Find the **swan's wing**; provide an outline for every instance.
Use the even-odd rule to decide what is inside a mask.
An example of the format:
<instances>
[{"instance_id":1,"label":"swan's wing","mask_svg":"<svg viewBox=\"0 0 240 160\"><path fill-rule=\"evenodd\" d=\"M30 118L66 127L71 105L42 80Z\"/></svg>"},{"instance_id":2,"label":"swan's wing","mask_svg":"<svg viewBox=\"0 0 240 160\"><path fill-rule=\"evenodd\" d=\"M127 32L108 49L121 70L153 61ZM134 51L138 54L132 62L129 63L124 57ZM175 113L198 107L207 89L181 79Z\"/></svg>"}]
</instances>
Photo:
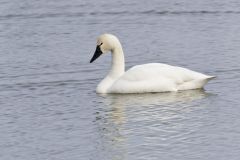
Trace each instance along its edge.
<instances>
[{"instance_id":1,"label":"swan's wing","mask_svg":"<svg viewBox=\"0 0 240 160\"><path fill-rule=\"evenodd\" d=\"M111 88L110 87L110 92L115 93L131 93L154 92L177 91L181 85L185 84L186 82L190 82L196 80L201 80L210 78L211 77L191 70L180 67L171 66L166 64L156 63L149 63L151 64L138 65L131 68L122 76L115 82L113 84ZM186 88L186 84L185 86L182 88Z\"/></svg>"}]
</instances>

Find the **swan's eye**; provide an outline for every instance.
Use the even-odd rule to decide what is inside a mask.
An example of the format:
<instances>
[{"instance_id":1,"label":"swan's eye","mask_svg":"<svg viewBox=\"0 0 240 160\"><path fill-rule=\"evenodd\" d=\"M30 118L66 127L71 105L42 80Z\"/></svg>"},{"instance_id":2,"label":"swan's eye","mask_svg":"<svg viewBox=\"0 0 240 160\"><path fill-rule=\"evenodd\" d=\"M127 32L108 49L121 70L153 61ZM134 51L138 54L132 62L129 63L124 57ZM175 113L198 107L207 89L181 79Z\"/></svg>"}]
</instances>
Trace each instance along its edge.
<instances>
[{"instance_id":1,"label":"swan's eye","mask_svg":"<svg viewBox=\"0 0 240 160\"><path fill-rule=\"evenodd\" d=\"M99 47L104 43L99 43L101 44L97 45Z\"/></svg>"}]
</instances>

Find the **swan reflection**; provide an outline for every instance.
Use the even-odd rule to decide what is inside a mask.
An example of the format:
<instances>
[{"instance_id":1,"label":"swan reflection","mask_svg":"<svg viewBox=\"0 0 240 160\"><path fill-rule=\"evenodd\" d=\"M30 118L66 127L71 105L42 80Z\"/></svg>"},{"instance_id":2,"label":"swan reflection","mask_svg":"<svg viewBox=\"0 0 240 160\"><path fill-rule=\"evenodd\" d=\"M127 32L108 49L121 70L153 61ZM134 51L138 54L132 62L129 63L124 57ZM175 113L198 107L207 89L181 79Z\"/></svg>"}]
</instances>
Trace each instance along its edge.
<instances>
[{"instance_id":1,"label":"swan reflection","mask_svg":"<svg viewBox=\"0 0 240 160\"><path fill-rule=\"evenodd\" d=\"M110 105L115 108L117 107L117 108L121 106L132 106L139 105L144 106L163 105L179 103L187 103L196 100L204 98L212 94L206 92L202 89L199 90L191 90L175 92L157 93L134 94L99 94L100 96L104 98L104 102L106 105Z\"/></svg>"},{"instance_id":2,"label":"swan reflection","mask_svg":"<svg viewBox=\"0 0 240 160\"><path fill-rule=\"evenodd\" d=\"M135 145L139 147L150 147L148 149L157 145L167 145L163 143L174 143L175 140L179 139L178 141L185 139L193 132L194 132L201 123L196 122L189 130L188 126L193 124L188 124L188 118L191 118L191 113L199 109L204 109L206 106L203 99L211 95L203 90L190 90L188 91L163 93L133 94L115 94L99 95L102 99L103 104L99 109L97 123L101 129L99 131L101 135L103 147L102 150L105 150L109 156L109 159L124 159L129 156L127 153L131 152L129 147ZM147 139L147 142L142 140ZM133 149L137 151L137 148Z\"/></svg>"}]
</instances>

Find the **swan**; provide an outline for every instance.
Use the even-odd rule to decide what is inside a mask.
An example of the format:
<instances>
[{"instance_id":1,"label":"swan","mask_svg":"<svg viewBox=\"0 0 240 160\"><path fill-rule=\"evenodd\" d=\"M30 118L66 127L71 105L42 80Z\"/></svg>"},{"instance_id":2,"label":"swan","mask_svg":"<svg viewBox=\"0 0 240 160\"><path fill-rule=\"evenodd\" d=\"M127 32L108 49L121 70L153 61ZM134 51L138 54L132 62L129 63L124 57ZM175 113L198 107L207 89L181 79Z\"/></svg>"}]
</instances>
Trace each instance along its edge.
<instances>
[{"instance_id":1,"label":"swan","mask_svg":"<svg viewBox=\"0 0 240 160\"><path fill-rule=\"evenodd\" d=\"M97 44L95 52L93 56L90 61L91 64L94 61L99 57L104 54L111 52L112 56L112 63L110 72L107 75L98 85L95 92L104 94L109 93L128 93L167 92L185 90L197 89L202 88L207 82L215 77L196 72L185 68L159 63L150 63L141 65L137 65L131 68L125 72L125 63L123 50L120 42L117 37L111 34L101 34L97 39Z\"/></svg>"}]
</instances>

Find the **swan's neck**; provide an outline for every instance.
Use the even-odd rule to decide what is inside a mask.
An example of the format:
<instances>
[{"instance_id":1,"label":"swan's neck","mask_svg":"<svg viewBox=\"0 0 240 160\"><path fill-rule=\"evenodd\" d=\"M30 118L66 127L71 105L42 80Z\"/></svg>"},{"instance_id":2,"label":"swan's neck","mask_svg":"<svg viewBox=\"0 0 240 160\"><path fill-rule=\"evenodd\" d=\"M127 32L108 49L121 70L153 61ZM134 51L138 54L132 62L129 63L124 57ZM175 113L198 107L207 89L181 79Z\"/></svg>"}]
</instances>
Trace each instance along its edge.
<instances>
[{"instance_id":1,"label":"swan's neck","mask_svg":"<svg viewBox=\"0 0 240 160\"><path fill-rule=\"evenodd\" d=\"M112 50L112 62L111 69L108 75L110 77L114 79L116 79L120 77L125 71L125 67L124 54L121 46L117 47Z\"/></svg>"},{"instance_id":2,"label":"swan's neck","mask_svg":"<svg viewBox=\"0 0 240 160\"><path fill-rule=\"evenodd\" d=\"M119 46L114 48L112 51L112 62L111 69L107 76L101 81L97 88L97 93L107 93L111 92L109 90L115 81L118 80L119 77L123 75L125 71L125 67L124 54L122 49L121 44Z\"/></svg>"}]
</instances>

